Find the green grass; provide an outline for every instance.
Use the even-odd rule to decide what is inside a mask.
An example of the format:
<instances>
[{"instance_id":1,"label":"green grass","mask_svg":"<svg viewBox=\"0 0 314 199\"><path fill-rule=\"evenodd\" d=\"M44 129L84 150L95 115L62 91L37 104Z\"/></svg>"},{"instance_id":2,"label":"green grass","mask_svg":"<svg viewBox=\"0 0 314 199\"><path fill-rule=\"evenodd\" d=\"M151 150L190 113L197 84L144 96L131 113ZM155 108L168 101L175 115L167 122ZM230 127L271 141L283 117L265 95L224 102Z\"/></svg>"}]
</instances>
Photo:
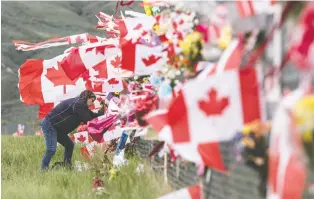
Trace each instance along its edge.
<instances>
[{"instance_id":1,"label":"green grass","mask_svg":"<svg viewBox=\"0 0 314 199\"><path fill-rule=\"evenodd\" d=\"M144 172L139 175L136 174L135 170L138 164L138 160L131 160L129 164L121 168L117 176L114 180L109 181L109 176L103 177L107 194L98 196L92 191L92 182L95 175L95 171L86 171L80 172L73 170L65 170L61 169L55 170L51 170L47 172L40 172L40 167L41 159L45 150L44 141L43 137L31 136L18 137L8 136L1 136L2 148L1 157L2 167L1 171L2 179L2 199L64 199L80 199L99 198L122 199L148 199L157 197L171 191L168 185L164 184L161 174L153 172L151 168L145 164ZM63 147L58 146L56 154L50 163L63 160ZM76 146L73 158L73 162L78 161L84 161L79 152L79 146Z\"/></svg>"}]
</instances>

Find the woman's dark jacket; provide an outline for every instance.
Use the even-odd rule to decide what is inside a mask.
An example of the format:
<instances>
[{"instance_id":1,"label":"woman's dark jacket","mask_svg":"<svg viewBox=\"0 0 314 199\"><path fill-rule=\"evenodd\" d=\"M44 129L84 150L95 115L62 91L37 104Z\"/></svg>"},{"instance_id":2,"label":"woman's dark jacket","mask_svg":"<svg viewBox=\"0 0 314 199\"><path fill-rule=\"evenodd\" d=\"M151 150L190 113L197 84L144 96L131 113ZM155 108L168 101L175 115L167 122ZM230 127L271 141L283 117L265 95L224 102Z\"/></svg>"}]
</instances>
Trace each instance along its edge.
<instances>
[{"instance_id":1,"label":"woman's dark jacket","mask_svg":"<svg viewBox=\"0 0 314 199\"><path fill-rule=\"evenodd\" d=\"M59 104L52 110L48 113L46 117L51 123L54 127L58 133L63 133L67 134L71 132L76 128L78 127L81 122L85 123L85 124L89 121L103 114L99 113L94 113L90 110L89 109L86 102L84 102L82 98L76 97L78 98L73 98L63 101Z\"/></svg>"}]
</instances>

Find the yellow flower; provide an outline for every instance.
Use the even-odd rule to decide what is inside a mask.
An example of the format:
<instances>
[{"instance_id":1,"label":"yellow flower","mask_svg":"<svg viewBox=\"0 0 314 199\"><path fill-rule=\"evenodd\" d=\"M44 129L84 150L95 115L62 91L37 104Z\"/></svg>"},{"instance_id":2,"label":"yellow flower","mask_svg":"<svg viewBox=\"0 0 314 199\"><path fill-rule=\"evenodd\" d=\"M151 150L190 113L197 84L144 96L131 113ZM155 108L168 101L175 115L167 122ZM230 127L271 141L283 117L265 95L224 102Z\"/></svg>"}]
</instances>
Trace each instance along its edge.
<instances>
[{"instance_id":1,"label":"yellow flower","mask_svg":"<svg viewBox=\"0 0 314 199\"><path fill-rule=\"evenodd\" d=\"M302 136L304 141L308 143L313 141L313 131L307 131L305 132L304 132Z\"/></svg>"},{"instance_id":2,"label":"yellow flower","mask_svg":"<svg viewBox=\"0 0 314 199\"><path fill-rule=\"evenodd\" d=\"M303 131L303 132L312 130L314 127L314 95L310 95L312 96L308 96L304 97L298 101L294 107L293 112L295 114L296 122L297 127Z\"/></svg>"},{"instance_id":3,"label":"yellow flower","mask_svg":"<svg viewBox=\"0 0 314 199\"><path fill-rule=\"evenodd\" d=\"M184 55L188 55L190 53L190 49L191 43L189 41L185 40L184 41L180 41L179 43L180 47L181 48Z\"/></svg>"},{"instance_id":4,"label":"yellow flower","mask_svg":"<svg viewBox=\"0 0 314 199\"><path fill-rule=\"evenodd\" d=\"M251 126L250 125L246 125L243 127L242 134L244 135L248 135L251 131Z\"/></svg>"},{"instance_id":5,"label":"yellow flower","mask_svg":"<svg viewBox=\"0 0 314 199\"><path fill-rule=\"evenodd\" d=\"M113 168L109 171L110 174L109 181L114 180L112 179L116 178L117 174L117 170Z\"/></svg>"},{"instance_id":6,"label":"yellow flower","mask_svg":"<svg viewBox=\"0 0 314 199\"><path fill-rule=\"evenodd\" d=\"M145 1L143 1L144 5L144 10L146 14L146 15L151 16L152 16L153 12L152 14L152 6L147 5L148 1L143 0Z\"/></svg>"},{"instance_id":7,"label":"yellow flower","mask_svg":"<svg viewBox=\"0 0 314 199\"><path fill-rule=\"evenodd\" d=\"M220 38L218 40L218 45L221 49L225 49L230 43L232 38L231 26L229 25L227 25L223 27Z\"/></svg>"},{"instance_id":8,"label":"yellow flower","mask_svg":"<svg viewBox=\"0 0 314 199\"><path fill-rule=\"evenodd\" d=\"M192 57L195 57L200 49L197 49L196 44L196 43L202 39L202 37L201 33L195 31L195 32L192 33L186 36L186 38L182 41L179 42L180 48L181 48L184 55L189 55L192 51Z\"/></svg>"}]
</instances>

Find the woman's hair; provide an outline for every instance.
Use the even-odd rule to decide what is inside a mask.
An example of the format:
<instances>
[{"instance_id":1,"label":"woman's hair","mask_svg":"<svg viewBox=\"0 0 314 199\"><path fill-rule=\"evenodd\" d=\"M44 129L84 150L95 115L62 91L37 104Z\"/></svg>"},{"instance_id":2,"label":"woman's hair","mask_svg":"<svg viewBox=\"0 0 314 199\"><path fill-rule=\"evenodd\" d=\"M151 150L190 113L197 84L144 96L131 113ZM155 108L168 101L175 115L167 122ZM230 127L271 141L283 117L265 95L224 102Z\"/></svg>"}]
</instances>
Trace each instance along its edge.
<instances>
[{"instance_id":1,"label":"woman's hair","mask_svg":"<svg viewBox=\"0 0 314 199\"><path fill-rule=\"evenodd\" d=\"M83 99L84 102L87 103L87 100L91 98L95 98L96 100L96 96L92 91L88 90L86 90L82 92L81 93L79 97L82 99Z\"/></svg>"}]
</instances>

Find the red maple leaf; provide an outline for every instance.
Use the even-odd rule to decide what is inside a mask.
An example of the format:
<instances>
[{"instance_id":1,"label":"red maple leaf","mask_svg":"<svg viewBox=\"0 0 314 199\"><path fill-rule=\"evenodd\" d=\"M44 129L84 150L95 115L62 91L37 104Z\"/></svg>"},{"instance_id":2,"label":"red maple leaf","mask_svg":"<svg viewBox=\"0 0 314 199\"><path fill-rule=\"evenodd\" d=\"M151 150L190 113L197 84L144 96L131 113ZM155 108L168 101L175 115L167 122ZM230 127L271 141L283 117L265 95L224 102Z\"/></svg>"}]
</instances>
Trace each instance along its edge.
<instances>
[{"instance_id":1,"label":"red maple leaf","mask_svg":"<svg viewBox=\"0 0 314 199\"><path fill-rule=\"evenodd\" d=\"M148 34L148 32L147 31L143 31L142 34L142 36L144 36Z\"/></svg>"},{"instance_id":2,"label":"red maple leaf","mask_svg":"<svg viewBox=\"0 0 314 199\"><path fill-rule=\"evenodd\" d=\"M134 27L133 30L139 30L143 27L142 24L136 24L138 25Z\"/></svg>"},{"instance_id":3,"label":"red maple leaf","mask_svg":"<svg viewBox=\"0 0 314 199\"><path fill-rule=\"evenodd\" d=\"M119 68L121 65L121 57L117 55L114 60L111 60L111 64L115 67L113 68Z\"/></svg>"},{"instance_id":4,"label":"red maple leaf","mask_svg":"<svg viewBox=\"0 0 314 199\"><path fill-rule=\"evenodd\" d=\"M96 53L98 56L98 52L99 53L104 55L104 53L106 46L98 46L100 47L95 47L96 49Z\"/></svg>"},{"instance_id":5,"label":"red maple leaf","mask_svg":"<svg viewBox=\"0 0 314 199\"><path fill-rule=\"evenodd\" d=\"M88 39L90 43L94 43L98 42L98 40L96 36L94 35L89 35Z\"/></svg>"},{"instance_id":6,"label":"red maple leaf","mask_svg":"<svg viewBox=\"0 0 314 199\"><path fill-rule=\"evenodd\" d=\"M147 58L142 58L142 60L146 67L151 66L149 65L155 64L160 58L161 60L161 56L157 57L154 55L150 55L147 60Z\"/></svg>"},{"instance_id":7,"label":"red maple leaf","mask_svg":"<svg viewBox=\"0 0 314 199\"><path fill-rule=\"evenodd\" d=\"M208 93L208 99L198 101L199 108L207 115L205 116L216 115L220 115L229 104L229 100L227 97L223 97L219 99L217 99L217 90L212 88L211 88Z\"/></svg>"},{"instance_id":8,"label":"red maple leaf","mask_svg":"<svg viewBox=\"0 0 314 199\"><path fill-rule=\"evenodd\" d=\"M85 72L81 74L81 76L85 82L86 81L90 78L89 70L86 70Z\"/></svg>"},{"instance_id":9,"label":"red maple leaf","mask_svg":"<svg viewBox=\"0 0 314 199\"><path fill-rule=\"evenodd\" d=\"M101 82L96 81L98 82L95 81L94 83L94 87L92 91L97 92L103 92L103 88L102 90L103 86L103 82L99 81Z\"/></svg>"},{"instance_id":10,"label":"red maple leaf","mask_svg":"<svg viewBox=\"0 0 314 199\"><path fill-rule=\"evenodd\" d=\"M104 55L106 47L107 48L115 48L115 46L111 44L107 45L104 45L95 47L96 49L96 54L100 53Z\"/></svg>"},{"instance_id":11,"label":"red maple leaf","mask_svg":"<svg viewBox=\"0 0 314 199\"><path fill-rule=\"evenodd\" d=\"M87 90L89 90L93 91L92 81L88 79L87 79L85 83L85 86Z\"/></svg>"},{"instance_id":12,"label":"red maple leaf","mask_svg":"<svg viewBox=\"0 0 314 199\"><path fill-rule=\"evenodd\" d=\"M98 71L98 75L95 77L102 78L108 78L107 68L107 64L105 59L104 61L103 61L99 63L95 66L92 68L97 71Z\"/></svg>"},{"instance_id":13,"label":"red maple leaf","mask_svg":"<svg viewBox=\"0 0 314 199\"><path fill-rule=\"evenodd\" d=\"M94 49L94 47L90 47L90 48L85 49L85 53L90 52Z\"/></svg>"},{"instance_id":14,"label":"red maple leaf","mask_svg":"<svg viewBox=\"0 0 314 199\"><path fill-rule=\"evenodd\" d=\"M111 85L119 84L119 81L117 79L113 78L112 78L107 82Z\"/></svg>"},{"instance_id":15,"label":"red maple leaf","mask_svg":"<svg viewBox=\"0 0 314 199\"><path fill-rule=\"evenodd\" d=\"M82 135L80 135L77 139L78 141L83 142L86 140L86 139L87 138Z\"/></svg>"},{"instance_id":16,"label":"red maple leaf","mask_svg":"<svg viewBox=\"0 0 314 199\"><path fill-rule=\"evenodd\" d=\"M80 43L84 42L84 39L82 37L78 36L75 38L76 43Z\"/></svg>"},{"instance_id":17,"label":"red maple leaf","mask_svg":"<svg viewBox=\"0 0 314 199\"><path fill-rule=\"evenodd\" d=\"M47 69L47 74L45 76L53 83L55 87L61 85L65 86L64 87L64 94L66 94L66 85L75 85L75 83L78 78L72 80L67 76L62 67L60 62L57 62L58 68L58 70L57 71L54 67Z\"/></svg>"},{"instance_id":18,"label":"red maple leaf","mask_svg":"<svg viewBox=\"0 0 314 199\"><path fill-rule=\"evenodd\" d=\"M98 96L97 101L101 103L103 99L101 98L103 97L99 97Z\"/></svg>"}]
</instances>

